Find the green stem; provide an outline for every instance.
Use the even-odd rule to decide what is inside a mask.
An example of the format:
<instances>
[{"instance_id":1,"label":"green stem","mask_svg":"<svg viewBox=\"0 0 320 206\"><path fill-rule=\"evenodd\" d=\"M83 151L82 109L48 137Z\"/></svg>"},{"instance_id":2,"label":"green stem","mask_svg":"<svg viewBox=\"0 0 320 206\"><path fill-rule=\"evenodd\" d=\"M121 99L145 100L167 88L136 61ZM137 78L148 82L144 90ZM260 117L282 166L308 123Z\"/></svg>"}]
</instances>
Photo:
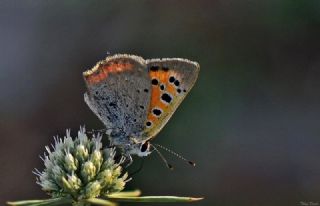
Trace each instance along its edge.
<instances>
[{"instance_id":1,"label":"green stem","mask_svg":"<svg viewBox=\"0 0 320 206\"><path fill-rule=\"evenodd\" d=\"M120 197L137 197L141 195L141 191L139 190L134 190L132 191L127 191L123 192L113 193L107 196L108 198L111 197L109 198L115 197L113 198Z\"/></svg>"},{"instance_id":2,"label":"green stem","mask_svg":"<svg viewBox=\"0 0 320 206\"><path fill-rule=\"evenodd\" d=\"M116 206L117 204L113 202L107 200L96 198L91 198L84 201L90 204L105 206Z\"/></svg>"},{"instance_id":3,"label":"green stem","mask_svg":"<svg viewBox=\"0 0 320 206\"><path fill-rule=\"evenodd\" d=\"M164 203L173 202L190 202L202 200L203 198L186 197L168 196L150 196L132 197L116 197L112 196L108 198L113 201L124 202L155 202L153 203L160 202Z\"/></svg>"},{"instance_id":4,"label":"green stem","mask_svg":"<svg viewBox=\"0 0 320 206\"><path fill-rule=\"evenodd\" d=\"M104 199L96 198L92 198L75 202L69 197L58 198L39 200L27 200L23 201L7 202L8 205L15 206L51 206L71 204L78 206L87 206L92 204L96 205L107 206L114 206L118 205L114 202L151 202L155 203L184 202L190 202L202 200L203 198L186 197L170 196L145 196L137 197L142 193L138 190L134 190L136 191L114 193L114 194L107 196L108 200Z\"/></svg>"},{"instance_id":5,"label":"green stem","mask_svg":"<svg viewBox=\"0 0 320 206\"><path fill-rule=\"evenodd\" d=\"M27 200L21 201L7 202L8 205L15 206L44 206L48 205L52 206L57 205L69 204L72 203L72 199L64 197L65 198L55 198L51 199L37 200Z\"/></svg>"}]
</instances>

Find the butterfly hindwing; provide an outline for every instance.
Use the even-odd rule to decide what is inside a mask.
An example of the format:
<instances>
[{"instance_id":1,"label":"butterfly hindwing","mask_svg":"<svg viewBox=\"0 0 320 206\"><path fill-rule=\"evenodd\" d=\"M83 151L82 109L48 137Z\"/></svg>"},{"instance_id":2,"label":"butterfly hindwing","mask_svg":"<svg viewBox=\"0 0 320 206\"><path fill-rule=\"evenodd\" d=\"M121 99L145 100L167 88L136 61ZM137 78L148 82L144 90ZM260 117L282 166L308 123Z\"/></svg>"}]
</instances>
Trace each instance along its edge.
<instances>
[{"instance_id":1,"label":"butterfly hindwing","mask_svg":"<svg viewBox=\"0 0 320 206\"><path fill-rule=\"evenodd\" d=\"M107 129L111 129L112 140L119 142L128 142L127 138L130 136L140 136L145 126L145 120L147 117L147 109L150 105L151 85L145 60L140 57L132 55L115 55L106 58L106 60L100 62L92 69L83 73L87 88L87 93L85 93L85 101L91 109L105 125Z\"/></svg>"},{"instance_id":2,"label":"butterfly hindwing","mask_svg":"<svg viewBox=\"0 0 320 206\"><path fill-rule=\"evenodd\" d=\"M175 58L170 59L156 59L146 60L151 84L151 98L147 112L148 114L145 123L145 128L143 133L142 138L146 139L150 139L154 137L163 127L167 122L173 114L179 105L193 86L197 78L200 68L198 63L183 59Z\"/></svg>"}]
</instances>

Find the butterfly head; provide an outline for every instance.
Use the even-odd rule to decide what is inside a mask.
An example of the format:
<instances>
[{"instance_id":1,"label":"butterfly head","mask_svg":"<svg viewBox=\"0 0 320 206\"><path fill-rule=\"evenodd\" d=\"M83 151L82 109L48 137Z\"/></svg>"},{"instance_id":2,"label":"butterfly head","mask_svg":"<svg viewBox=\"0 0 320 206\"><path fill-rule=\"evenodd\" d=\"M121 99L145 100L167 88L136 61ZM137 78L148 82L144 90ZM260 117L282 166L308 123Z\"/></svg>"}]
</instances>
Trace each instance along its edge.
<instances>
[{"instance_id":1,"label":"butterfly head","mask_svg":"<svg viewBox=\"0 0 320 206\"><path fill-rule=\"evenodd\" d=\"M136 155L141 157L146 156L147 156L153 151L150 151L150 145L149 141L147 141L140 143L136 143L126 148L126 152L131 155Z\"/></svg>"}]
</instances>

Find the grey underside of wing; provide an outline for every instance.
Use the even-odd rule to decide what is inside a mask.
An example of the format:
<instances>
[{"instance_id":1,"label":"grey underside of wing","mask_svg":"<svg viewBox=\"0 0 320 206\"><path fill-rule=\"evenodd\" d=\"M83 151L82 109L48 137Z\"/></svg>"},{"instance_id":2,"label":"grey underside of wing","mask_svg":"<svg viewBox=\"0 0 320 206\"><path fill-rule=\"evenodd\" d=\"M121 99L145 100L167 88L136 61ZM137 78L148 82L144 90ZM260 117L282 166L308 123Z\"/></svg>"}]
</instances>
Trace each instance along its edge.
<instances>
[{"instance_id":1,"label":"grey underside of wing","mask_svg":"<svg viewBox=\"0 0 320 206\"><path fill-rule=\"evenodd\" d=\"M85 95L85 101L91 109L99 118L103 122L107 129L111 129L111 135L113 139L121 144L121 138L134 137L138 137L143 130L147 114L147 110L150 102L151 88L150 79L148 75L147 68L143 68L143 69L114 74L110 74L107 79L91 87L89 85L88 91Z\"/></svg>"}]
</instances>

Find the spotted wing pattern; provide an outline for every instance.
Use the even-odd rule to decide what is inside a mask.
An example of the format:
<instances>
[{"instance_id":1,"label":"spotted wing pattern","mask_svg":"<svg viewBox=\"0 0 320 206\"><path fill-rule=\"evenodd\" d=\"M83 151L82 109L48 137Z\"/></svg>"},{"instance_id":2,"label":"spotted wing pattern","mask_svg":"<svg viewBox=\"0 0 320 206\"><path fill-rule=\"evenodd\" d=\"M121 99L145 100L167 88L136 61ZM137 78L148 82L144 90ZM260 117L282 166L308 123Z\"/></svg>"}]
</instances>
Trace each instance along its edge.
<instances>
[{"instance_id":1,"label":"spotted wing pattern","mask_svg":"<svg viewBox=\"0 0 320 206\"><path fill-rule=\"evenodd\" d=\"M146 60L151 84L151 98L147 112L147 117L145 123L145 129L142 136L143 139L151 139L160 131L170 118L191 89L196 81L200 68L198 63L183 59L175 58L170 59L156 59Z\"/></svg>"},{"instance_id":2,"label":"spotted wing pattern","mask_svg":"<svg viewBox=\"0 0 320 206\"><path fill-rule=\"evenodd\" d=\"M85 93L85 101L93 112L95 113L104 124L106 128L111 130L111 139L113 144L118 145L129 144L129 137L136 136L140 136L145 127L145 121L147 118L148 108L150 104L151 88L150 78L145 60L140 57L132 55L121 54L108 57L104 61L98 62L94 68L83 73L87 88L87 93Z\"/></svg>"}]
</instances>

